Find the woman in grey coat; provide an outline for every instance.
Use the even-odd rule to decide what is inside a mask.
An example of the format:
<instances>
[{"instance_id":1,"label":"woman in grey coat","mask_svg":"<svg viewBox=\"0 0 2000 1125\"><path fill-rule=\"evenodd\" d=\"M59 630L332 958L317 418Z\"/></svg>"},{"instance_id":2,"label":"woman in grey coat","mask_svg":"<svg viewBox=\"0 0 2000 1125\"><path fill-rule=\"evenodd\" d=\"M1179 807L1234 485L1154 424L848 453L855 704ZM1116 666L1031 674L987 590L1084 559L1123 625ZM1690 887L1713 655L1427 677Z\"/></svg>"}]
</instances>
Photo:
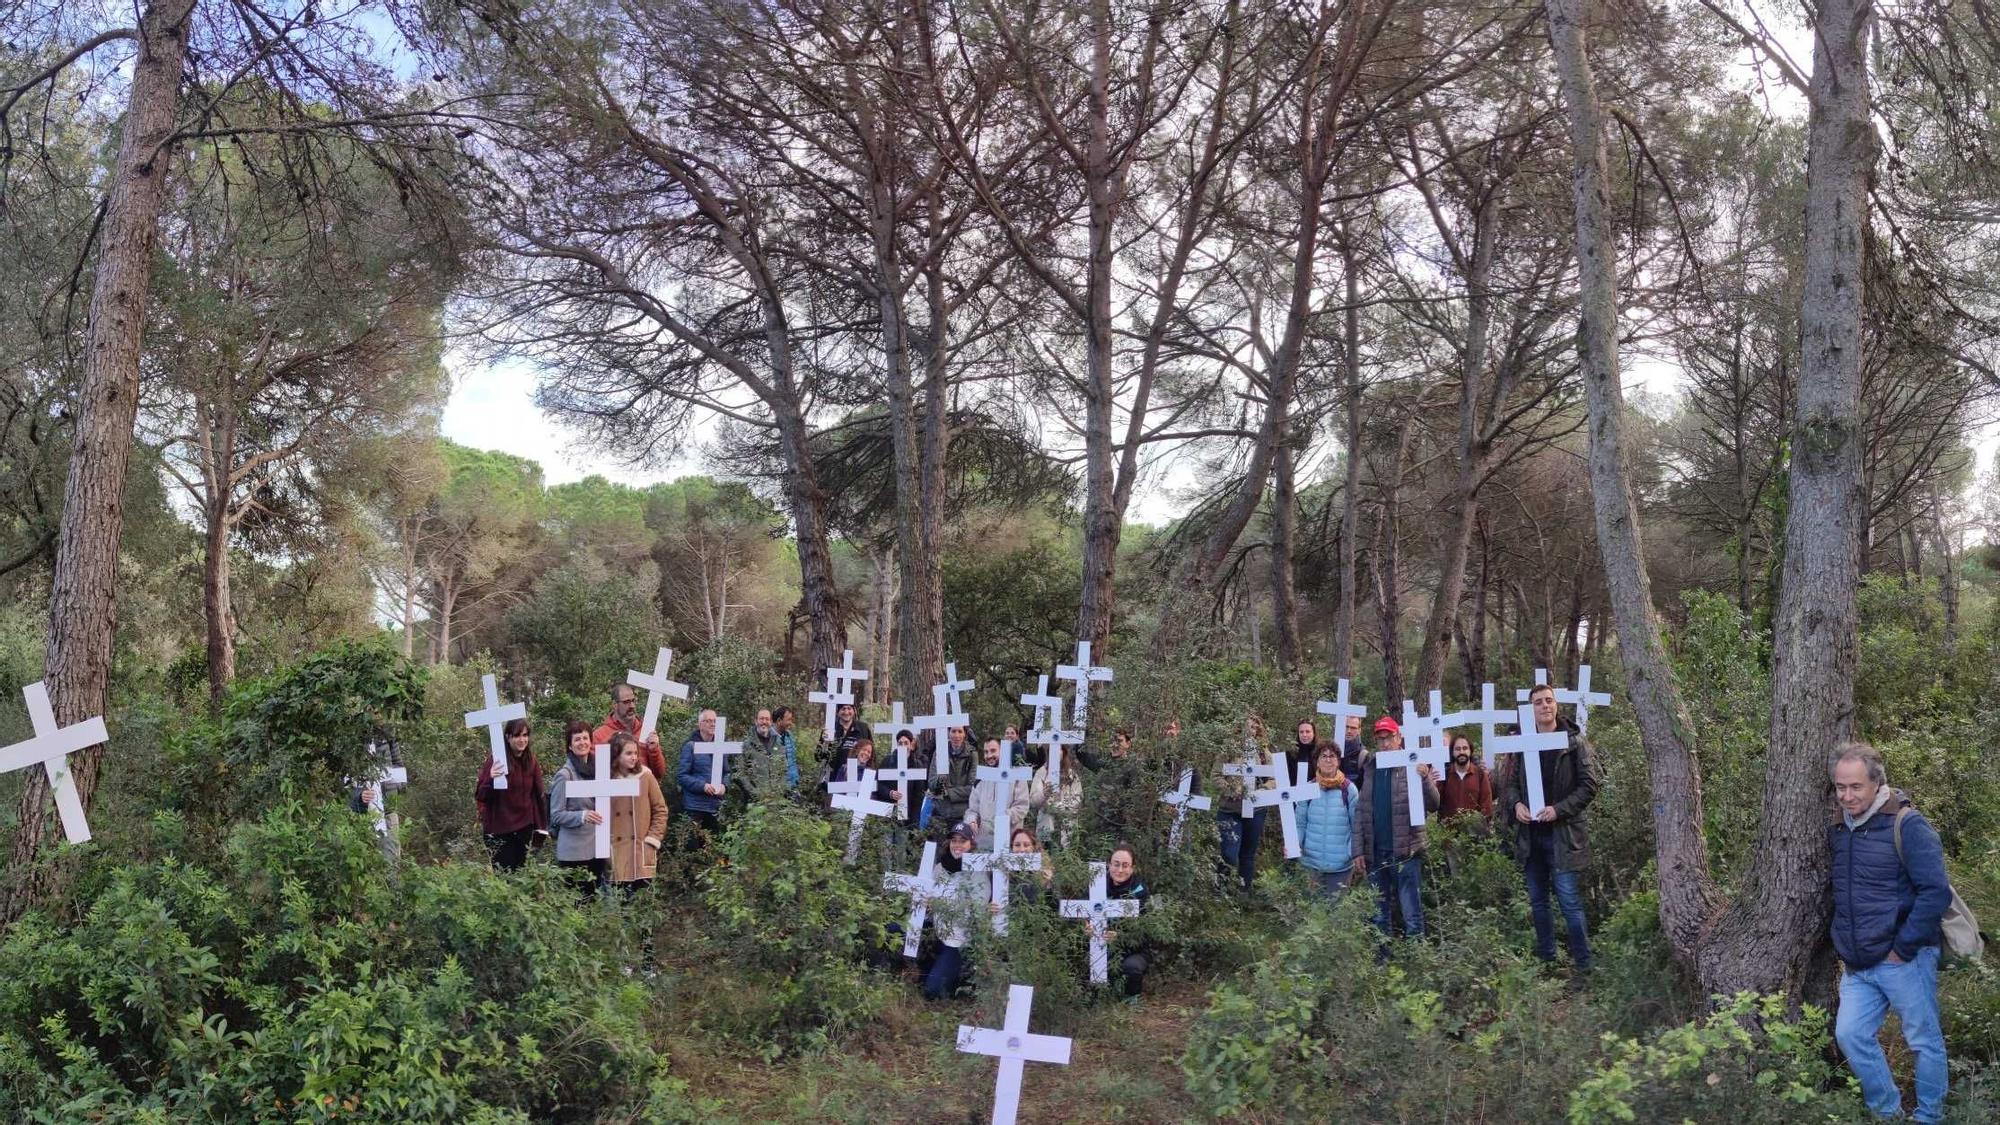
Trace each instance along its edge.
<instances>
[{"instance_id":1,"label":"woman in grey coat","mask_svg":"<svg viewBox=\"0 0 2000 1125\"><path fill-rule=\"evenodd\" d=\"M549 825L556 835L556 861L575 884L586 903L601 893L608 880L607 861L596 857L595 828L604 819L590 798L569 798L566 792L570 780L591 780L594 775L594 752L592 728L588 723L573 719L565 727L567 758L552 780L549 789L550 802Z\"/></svg>"}]
</instances>

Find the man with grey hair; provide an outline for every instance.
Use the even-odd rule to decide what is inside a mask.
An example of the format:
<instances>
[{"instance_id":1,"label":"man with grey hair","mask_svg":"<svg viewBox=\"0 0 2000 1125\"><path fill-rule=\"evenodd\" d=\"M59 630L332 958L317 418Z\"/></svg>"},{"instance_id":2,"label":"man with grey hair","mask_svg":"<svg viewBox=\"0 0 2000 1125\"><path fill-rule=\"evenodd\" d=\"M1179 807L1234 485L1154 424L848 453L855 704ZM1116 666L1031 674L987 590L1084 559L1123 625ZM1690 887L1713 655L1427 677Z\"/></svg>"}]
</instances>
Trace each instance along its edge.
<instances>
[{"instance_id":1,"label":"man with grey hair","mask_svg":"<svg viewBox=\"0 0 2000 1125\"><path fill-rule=\"evenodd\" d=\"M1831 767L1833 786L1843 815L1830 829L1833 945L1843 964L1835 1036L1859 1082L1870 1110L1881 1118L1901 1116L1901 1094L1877 1037L1888 1010L1895 1010L1915 1061L1916 1121L1942 1122L1948 1085L1948 1071L1937 990L1943 916L1952 899L1938 834L1901 791L1887 786L1883 759L1874 747L1852 741L1836 749Z\"/></svg>"},{"instance_id":2,"label":"man with grey hair","mask_svg":"<svg viewBox=\"0 0 2000 1125\"><path fill-rule=\"evenodd\" d=\"M712 743L716 740L717 711L705 709L699 713L697 731L684 742L679 751L677 776L686 814L710 836L720 835L719 816L734 764L727 755L722 760L722 784L713 783L711 754L696 750L697 743ZM698 842L691 835L690 846L697 846Z\"/></svg>"}]
</instances>

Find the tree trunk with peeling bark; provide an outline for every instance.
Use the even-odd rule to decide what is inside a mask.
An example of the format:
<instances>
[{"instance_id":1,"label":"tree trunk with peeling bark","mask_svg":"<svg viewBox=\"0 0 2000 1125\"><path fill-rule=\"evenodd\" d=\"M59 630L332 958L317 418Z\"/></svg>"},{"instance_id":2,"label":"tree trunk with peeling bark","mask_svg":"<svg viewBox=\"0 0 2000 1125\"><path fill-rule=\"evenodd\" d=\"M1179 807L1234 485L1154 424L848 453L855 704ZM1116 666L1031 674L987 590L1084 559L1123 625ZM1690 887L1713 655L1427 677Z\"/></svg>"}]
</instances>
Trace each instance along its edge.
<instances>
[{"instance_id":1,"label":"tree trunk with peeling bark","mask_svg":"<svg viewBox=\"0 0 2000 1125\"><path fill-rule=\"evenodd\" d=\"M83 369L52 585L45 676L56 721L66 726L106 712L117 618L117 577L125 489L138 402L144 324L187 45L193 0L155 0L140 15L127 109L110 176L84 343ZM28 907L56 896L70 879L69 865L49 864L44 853L61 836L45 771L25 771L1 921L15 919ZM100 745L69 756L68 765L86 811L95 796L103 749Z\"/></svg>"}]
</instances>

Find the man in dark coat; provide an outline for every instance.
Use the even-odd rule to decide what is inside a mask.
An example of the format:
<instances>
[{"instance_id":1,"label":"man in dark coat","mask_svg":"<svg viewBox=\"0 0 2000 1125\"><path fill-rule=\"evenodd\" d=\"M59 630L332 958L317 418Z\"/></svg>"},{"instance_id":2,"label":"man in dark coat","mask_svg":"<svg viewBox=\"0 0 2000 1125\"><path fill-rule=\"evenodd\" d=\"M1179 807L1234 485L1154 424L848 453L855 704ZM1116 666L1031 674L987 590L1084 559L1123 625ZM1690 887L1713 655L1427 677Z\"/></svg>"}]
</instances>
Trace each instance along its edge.
<instances>
[{"instance_id":1,"label":"man in dark coat","mask_svg":"<svg viewBox=\"0 0 2000 1125\"><path fill-rule=\"evenodd\" d=\"M1579 876L1589 863L1587 809L1594 799L1598 783L1595 757L1591 746L1572 721L1558 717L1554 689L1546 684L1534 686L1530 696L1537 732L1565 731L1569 740L1563 749L1539 751L1545 806L1536 812L1528 809L1524 768L1512 759L1501 769L1495 796L1498 807L1513 820L1514 856L1523 867L1536 938L1535 955L1545 962L1554 962L1555 950L1550 894L1552 889L1564 916L1570 960L1579 980L1591 967L1591 954Z\"/></svg>"}]
</instances>

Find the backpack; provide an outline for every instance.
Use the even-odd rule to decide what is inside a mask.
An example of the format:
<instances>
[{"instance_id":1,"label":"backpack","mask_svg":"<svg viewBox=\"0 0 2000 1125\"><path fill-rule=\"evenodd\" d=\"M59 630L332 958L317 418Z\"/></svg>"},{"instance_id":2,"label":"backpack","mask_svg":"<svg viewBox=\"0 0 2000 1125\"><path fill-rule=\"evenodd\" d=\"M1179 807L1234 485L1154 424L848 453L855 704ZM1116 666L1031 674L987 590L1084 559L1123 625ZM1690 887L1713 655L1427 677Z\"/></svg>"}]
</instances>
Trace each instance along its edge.
<instances>
[{"instance_id":1,"label":"backpack","mask_svg":"<svg viewBox=\"0 0 2000 1125\"><path fill-rule=\"evenodd\" d=\"M1944 952L1949 956L1977 962L1983 956L1985 940L1974 914L1955 888L1948 885L1951 892L1951 901L1941 918ZM1898 810L1893 823L1893 841L1899 862L1904 862L1902 835L1903 819L1915 810L1906 806Z\"/></svg>"}]
</instances>

